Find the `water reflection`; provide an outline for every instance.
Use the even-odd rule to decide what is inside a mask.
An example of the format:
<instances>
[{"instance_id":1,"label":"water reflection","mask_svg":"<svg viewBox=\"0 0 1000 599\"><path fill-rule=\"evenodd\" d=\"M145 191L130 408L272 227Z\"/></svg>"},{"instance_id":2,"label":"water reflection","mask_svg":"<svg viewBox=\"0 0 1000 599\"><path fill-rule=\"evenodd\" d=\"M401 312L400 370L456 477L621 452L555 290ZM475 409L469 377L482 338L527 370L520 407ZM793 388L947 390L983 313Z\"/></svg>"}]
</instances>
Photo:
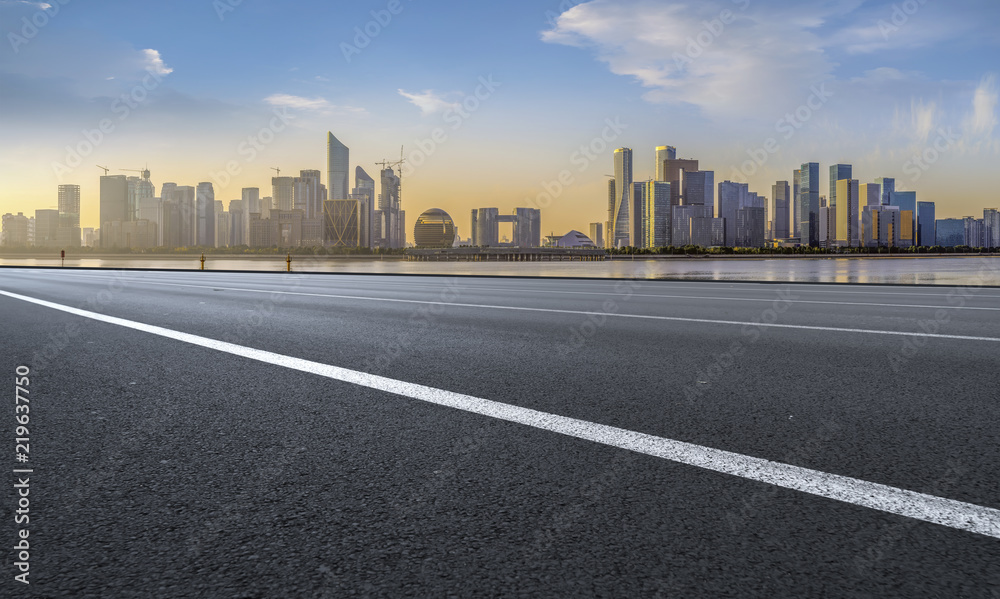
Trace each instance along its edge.
<instances>
[{"instance_id":1,"label":"water reflection","mask_svg":"<svg viewBox=\"0 0 1000 599\"><path fill-rule=\"evenodd\" d=\"M413 274L630 278L687 280L795 282L880 283L934 285L1000 285L1000 257L977 256L920 258L801 258L721 259L699 258L618 260L602 262L540 262L536 263L472 262L412 262L396 259L370 259L294 256L292 264L293 271L393 274ZM170 257L128 257L66 259L66 267L119 268L140 268L198 270L198 256ZM259 257L207 256L206 270L284 271L286 267L284 256ZM0 258L0 265L39 266L59 266L59 259L17 258Z\"/></svg>"}]
</instances>

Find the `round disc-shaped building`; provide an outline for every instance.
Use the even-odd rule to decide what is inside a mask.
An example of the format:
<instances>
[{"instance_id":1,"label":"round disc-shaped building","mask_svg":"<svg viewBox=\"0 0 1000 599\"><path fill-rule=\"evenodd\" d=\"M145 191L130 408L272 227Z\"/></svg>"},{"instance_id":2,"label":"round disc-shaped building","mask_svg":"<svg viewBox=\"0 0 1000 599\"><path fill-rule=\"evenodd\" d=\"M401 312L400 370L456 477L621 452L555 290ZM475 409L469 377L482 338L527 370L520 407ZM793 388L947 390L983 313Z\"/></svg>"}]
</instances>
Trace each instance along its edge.
<instances>
[{"instance_id":1,"label":"round disc-shaped building","mask_svg":"<svg viewBox=\"0 0 1000 599\"><path fill-rule=\"evenodd\" d=\"M444 210L433 208L422 213L418 218L414 226L414 243L417 247L448 248L453 247L455 236L455 224L451 217Z\"/></svg>"}]
</instances>

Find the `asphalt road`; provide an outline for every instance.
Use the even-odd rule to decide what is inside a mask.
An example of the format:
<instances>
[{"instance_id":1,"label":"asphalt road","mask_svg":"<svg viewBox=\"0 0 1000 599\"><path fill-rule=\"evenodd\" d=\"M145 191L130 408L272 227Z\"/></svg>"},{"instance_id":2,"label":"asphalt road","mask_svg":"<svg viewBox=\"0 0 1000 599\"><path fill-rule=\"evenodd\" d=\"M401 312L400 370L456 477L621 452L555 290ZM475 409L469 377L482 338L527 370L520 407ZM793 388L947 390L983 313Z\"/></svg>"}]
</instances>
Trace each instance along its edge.
<instances>
[{"instance_id":1,"label":"asphalt road","mask_svg":"<svg viewBox=\"0 0 1000 599\"><path fill-rule=\"evenodd\" d=\"M681 282L84 271L0 269L0 367L10 399L0 421L13 450L15 367L31 366L30 462L18 465L8 451L4 466L31 469L30 586L14 582L13 550L4 563L4 596L85 597L872 597L1000 597L1000 289ZM838 500L809 489L810 471L930 495L981 513L987 532L905 516L877 490ZM633 432L729 453L722 461L751 460L739 474L720 472L620 446ZM526 424L421 400L421 387L458 394L534 420ZM553 415L574 419L572 426L626 432L590 441L547 429ZM17 541L15 489L7 484L3 505L7 548ZM772 466L755 459L802 467L776 484L760 481ZM58 306L124 319L112 324ZM185 334L233 345L195 345ZM248 357L231 348L263 350ZM2 292L58 305L41 305Z\"/></svg>"}]
</instances>

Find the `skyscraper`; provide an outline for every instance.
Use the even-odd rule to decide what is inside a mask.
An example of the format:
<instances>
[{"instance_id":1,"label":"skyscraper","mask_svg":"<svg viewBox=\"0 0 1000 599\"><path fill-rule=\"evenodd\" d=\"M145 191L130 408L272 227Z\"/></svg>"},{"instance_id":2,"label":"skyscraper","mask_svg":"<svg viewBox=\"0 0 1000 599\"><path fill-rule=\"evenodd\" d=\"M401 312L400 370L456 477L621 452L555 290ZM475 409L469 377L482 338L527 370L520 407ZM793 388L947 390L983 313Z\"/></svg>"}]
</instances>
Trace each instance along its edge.
<instances>
[{"instance_id":1,"label":"skyscraper","mask_svg":"<svg viewBox=\"0 0 1000 599\"><path fill-rule=\"evenodd\" d=\"M683 191L681 181L683 171L699 171L699 164L698 160L690 159L678 159L677 158L664 160L663 173L663 180L671 184L671 206L678 206L683 204L682 199Z\"/></svg>"},{"instance_id":2,"label":"skyscraper","mask_svg":"<svg viewBox=\"0 0 1000 599\"><path fill-rule=\"evenodd\" d=\"M259 192L259 188L254 187L250 188L242 188L241 192L243 225L242 227L243 245L249 245L249 237L251 214L257 214L259 219L264 217L261 215L262 207Z\"/></svg>"},{"instance_id":3,"label":"skyscraper","mask_svg":"<svg viewBox=\"0 0 1000 599\"><path fill-rule=\"evenodd\" d=\"M70 215L70 219L75 227L80 227L80 186L71 184L58 185L58 210L61 215Z\"/></svg>"},{"instance_id":4,"label":"skyscraper","mask_svg":"<svg viewBox=\"0 0 1000 599\"><path fill-rule=\"evenodd\" d=\"M663 247L671 245L671 230L672 226L670 196L670 183L663 181L648 181L642 184L645 188L643 194L643 218L644 226L642 247L651 248ZM592 236L594 228L592 224Z\"/></svg>"},{"instance_id":5,"label":"skyscraper","mask_svg":"<svg viewBox=\"0 0 1000 599\"><path fill-rule=\"evenodd\" d=\"M728 181L718 183L718 198L717 213L718 217L725 219L724 227L725 233L724 246L735 247L737 238L737 213L746 203L748 193L748 184Z\"/></svg>"},{"instance_id":6,"label":"skyscraper","mask_svg":"<svg viewBox=\"0 0 1000 599\"><path fill-rule=\"evenodd\" d=\"M892 201L892 194L895 193L895 178L880 177L874 181L881 187L881 205L895 205Z\"/></svg>"},{"instance_id":7,"label":"skyscraper","mask_svg":"<svg viewBox=\"0 0 1000 599\"><path fill-rule=\"evenodd\" d=\"M837 182L838 205L835 209L836 226L835 231L837 245L843 247L860 247L860 236L859 227L860 223L859 204L859 182L855 179L842 179Z\"/></svg>"},{"instance_id":8,"label":"skyscraper","mask_svg":"<svg viewBox=\"0 0 1000 599\"><path fill-rule=\"evenodd\" d=\"M591 240L593 241L596 247L605 247L603 232L603 223L590 223L589 231Z\"/></svg>"},{"instance_id":9,"label":"skyscraper","mask_svg":"<svg viewBox=\"0 0 1000 599\"><path fill-rule=\"evenodd\" d=\"M615 180L613 177L608 179L608 214L604 229L605 237L605 248L610 248L615 247L614 225L615 219L615 207L616 203Z\"/></svg>"},{"instance_id":10,"label":"skyscraper","mask_svg":"<svg viewBox=\"0 0 1000 599\"><path fill-rule=\"evenodd\" d=\"M689 170L685 169L679 172L681 192L681 205L699 205L706 206L711 209L710 217L714 216L715 204L715 194L714 171Z\"/></svg>"},{"instance_id":11,"label":"skyscraper","mask_svg":"<svg viewBox=\"0 0 1000 599\"><path fill-rule=\"evenodd\" d=\"M244 200L240 199L238 200L234 199L229 202L228 209L230 217L230 233L228 245L235 246L247 245L246 222L244 204Z\"/></svg>"},{"instance_id":12,"label":"skyscraper","mask_svg":"<svg viewBox=\"0 0 1000 599\"><path fill-rule=\"evenodd\" d=\"M772 187L772 196L774 200L774 208L772 230L772 237L776 239L786 239L791 237L791 232L789 227L791 206L793 202L788 181L777 181Z\"/></svg>"},{"instance_id":13,"label":"skyscraper","mask_svg":"<svg viewBox=\"0 0 1000 599\"><path fill-rule=\"evenodd\" d=\"M349 199L349 149L334 136L332 132L328 132L327 144L328 148L328 199Z\"/></svg>"},{"instance_id":14,"label":"skyscraper","mask_svg":"<svg viewBox=\"0 0 1000 599\"><path fill-rule=\"evenodd\" d=\"M917 202L917 246L930 247L937 245L936 238L936 231L935 202Z\"/></svg>"},{"instance_id":15,"label":"skyscraper","mask_svg":"<svg viewBox=\"0 0 1000 599\"><path fill-rule=\"evenodd\" d=\"M405 225L403 221L403 212L400 205L400 179L392 168L385 168L380 171L381 187L378 202L379 208L383 215L383 233L386 247L393 248L401 248L405 246Z\"/></svg>"},{"instance_id":16,"label":"skyscraper","mask_svg":"<svg viewBox=\"0 0 1000 599\"><path fill-rule=\"evenodd\" d=\"M630 217L631 199L633 188L632 163L632 149L623 147L615 150L614 155L615 194L612 223L613 231L610 235L613 247L622 247L630 245Z\"/></svg>"},{"instance_id":17,"label":"skyscraper","mask_svg":"<svg viewBox=\"0 0 1000 599\"><path fill-rule=\"evenodd\" d=\"M800 245L818 247L819 229L819 163L803 163L799 174L800 182L799 195L797 200L799 221ZM842 235L838 230L838 238Z\"/></svg>"},{"instance_id":18,"label":"skyscraper","mask_svg":"<svg viewBox=\"0 0 1000 599\"><path fill-rule=\"evenodd\" d=\"M795 169L793 172L792 197L790 208L791 213L790 226L791 238L801 238L800 224L801 225L799 214L800 204L799 200L801 185L801 169Z\"/></svg>"},{"instance_id":19,"label":"skyscraper","mask_svg":"<svg viewBox=\"0 0 1000 599\"><path fill-rule=\"evenodd\" d=\"M852 179L852 165L846 164L836 164L830 166L830 175L829 182L830 192L828 206L836 208L837 204L837 182L843 179Z\"/></svg>"},{"instance_id":20,"label":"skyscraper","mask_svg":"<svg viewBox=\"0 0 1000 599\"><path fill-rule=\"evenodd\" d=\"M272 177L272 197L274 202L273 208L280 211L289 211L295 208L295 178L286 176L281 176L277 177Z\"/></svg>"},{"instance_id":21,"label":"skyscraper","mask_svg":"<svg viewBox=\"0 0 1000 599\"><path fill-rule=\"evenodd\" d=\"M654 180L659 181L667 181L666 176L666 171L665 160L676 160L676 149L672 146L659 146L655 148L655 164L654 171L655 175Z\"/></svg>"},{"instance_id":22,"label":"skyscraper","mask_svg":"<svg viewBox=\"0 0 1000 599\"><path fill-rule=\"evenodd\" d=\"M645 213L646 197L646 192L647 188L644 182L634 182L632 185L632 191L630 199L631 203L629 211L629 245L635 247L645 247L646 231Z\"/></svg>"},{"instance_id":23,"label":"skyscraper","mask_svg":"<svg viewBox=\"0 0 1000 599\"><path fill-rule=\"evenodd\" d=\"M541 246L541 210L534 208L520 207L514 210L513 242L516 247L528 248Z\"/></svg>"},{"instance_id":24,"label":"skyscraper","mask_svg":"<svg viewBox=\"0 0 1000 599\"><path fill-rule=\"evenodd\" d=\"M293 207L304 211L306 219L322 218L324 213L324 207L322 203L321 184L321 174L319 170L300 170L300 176L293 179Z\"/></svg>"},{"instance_id":25,"label":"skyscraper","mask_svg":"<svg viewBox=\"0 0 1000 599\"><path fill-rule=\"evenodd\" d=\"M128 183L125 175L105 175L100 177L100 226L102 230L101 241L101 247L112 247L106 244L107 239L104 234L106 227L110 227L110 223L115 221L123 222L131 219L128 209Z\"/></svg>"},{"instance_id":26,"label":"skyscraper","mask_svg":"<svg viewBox=\"0 0 1000 599\"><path fill-rule=\"evenodd\" d=\"M361 237L361 247L373 248L377 244L374 227L376 190L375 180L369 176L359 164L355 171L355 185L350 198L360 201Z\"/></svg>"},{"instance_id":27,"label":"skyscraper","mask_svg":"<svg viewBox=\"0 0 1000 599\"><path fill-rule=\"evenodd\" d=\"M215 201L213 184L210 182L200 182L197 187L196 212L196 245L214 247L215 243L216 217L215 219Z\"/></svg>"}]
</instances>

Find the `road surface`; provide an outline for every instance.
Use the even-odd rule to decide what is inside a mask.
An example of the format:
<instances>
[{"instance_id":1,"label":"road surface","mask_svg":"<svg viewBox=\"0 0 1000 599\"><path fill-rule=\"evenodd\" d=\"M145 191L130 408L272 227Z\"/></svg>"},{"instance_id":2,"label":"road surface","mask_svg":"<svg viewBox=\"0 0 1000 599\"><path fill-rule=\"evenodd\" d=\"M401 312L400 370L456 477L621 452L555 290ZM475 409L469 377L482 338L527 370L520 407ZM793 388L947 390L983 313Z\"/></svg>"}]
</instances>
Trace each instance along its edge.
<instances>
[{"instance_id":1,"label":"road surface","mask_svg":"<svg viewBox=\"0 0 1000 599\"><path fill-rule=\"evenodd\" d=\"M30 588L13 581L12 551L4 565L12 596L83 597L480 597L1000 597L1000 288L977 288L221 273L0 269L2 365L13 407L16 367L31 367L30 455L27 464L5 459L10 469L31 468ZM10 484L3 503L11 524L17 495ZM14 409L2 427L13 450ZM7 524L8 543L22 526Z\"/></svg>"}]
</instances>

